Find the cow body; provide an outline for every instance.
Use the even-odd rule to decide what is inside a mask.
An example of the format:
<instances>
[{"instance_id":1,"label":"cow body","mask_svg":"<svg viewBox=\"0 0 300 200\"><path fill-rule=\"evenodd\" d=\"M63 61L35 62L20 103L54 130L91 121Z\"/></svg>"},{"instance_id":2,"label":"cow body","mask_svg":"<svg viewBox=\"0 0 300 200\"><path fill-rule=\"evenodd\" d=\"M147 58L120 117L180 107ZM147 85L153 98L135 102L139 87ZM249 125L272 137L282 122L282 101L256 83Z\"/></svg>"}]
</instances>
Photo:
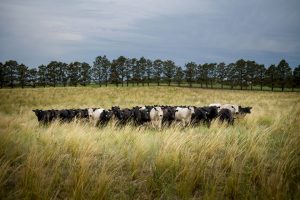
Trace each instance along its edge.
<instances>
[{"instance_id":1,"label":"cow body","mask_svg":"<svg viewBox=\"0 0 300 200\"><path fill-rule=\"evenodd\" d=\"M161 128L163 116L163 111L161 107L153 107L150 111L150 117L152 126L155 127L155 126L159 128L160 130Z\"/></svg>"},{"instance_id":2,"label":"cow body","mask_svg":"<svg viewBox=\"0 0 300 200\"><path fill-rule=\"evenodd\" d=\"M225 104L221 106L220 109L220 110L223 109L227 109L231 111L232 113L232 114L236 115L234 114L238 114L239 110L239 106L235 104Z\"/></svg>"},{"instance_id":3,"label":"cow body","mask_svg":"<svg viewBox=\"0 0 300 200\"><path fill-rule=\"evenodd\" d=\"M233 125L234 123L234 118L231 110L224 108L222 109L221 109L218 116L220 121L223 123L225 120L228 124Z\"/></svg>"},{"instance_id":4,"label":"cow body","mask_svg":"<svg viewBox=\"0 0 300 200\"><path fill-rule=\"evenodd\" d=\"M192 107L177 107L175 113L175 119L178 121L182 122L184 126L185 126L191 122L192 115L194 112L194 108Z\"/></svg>"}]
</instances>

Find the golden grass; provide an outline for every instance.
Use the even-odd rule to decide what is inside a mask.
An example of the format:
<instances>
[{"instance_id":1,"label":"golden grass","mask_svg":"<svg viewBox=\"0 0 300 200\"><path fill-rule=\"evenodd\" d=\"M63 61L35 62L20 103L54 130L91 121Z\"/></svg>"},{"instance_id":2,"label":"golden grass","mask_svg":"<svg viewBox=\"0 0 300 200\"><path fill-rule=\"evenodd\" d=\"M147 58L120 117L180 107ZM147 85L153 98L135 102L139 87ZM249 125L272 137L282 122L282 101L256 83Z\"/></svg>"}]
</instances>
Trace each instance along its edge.
<instances>
[{"instance_id":1,"label":"golden grass","mask_svg":"<svg viewBox=\"0 0 300 200\"><path fill-rule=\"evenodd\" d=\"M94 88L80 88L0 89L0 199L254 199L300 199L300 93L283 93L211 90L166 87ZM165 128L160 131L146 127L138 128L128 125L122 128L115 127L113 122L106 127L96 128L87 123L77 122L66 124L54 123L48 126L39 125L34 114L31 110L36 108L49 109L100 107L109 107L116 105L123 107L130 107L141 104L194 105L207 105L212 102L235 103L253 107L252 114L230 126L214 122L210 128L203 126L183 128L176 126Z\"/></svg>"}]
</instances>

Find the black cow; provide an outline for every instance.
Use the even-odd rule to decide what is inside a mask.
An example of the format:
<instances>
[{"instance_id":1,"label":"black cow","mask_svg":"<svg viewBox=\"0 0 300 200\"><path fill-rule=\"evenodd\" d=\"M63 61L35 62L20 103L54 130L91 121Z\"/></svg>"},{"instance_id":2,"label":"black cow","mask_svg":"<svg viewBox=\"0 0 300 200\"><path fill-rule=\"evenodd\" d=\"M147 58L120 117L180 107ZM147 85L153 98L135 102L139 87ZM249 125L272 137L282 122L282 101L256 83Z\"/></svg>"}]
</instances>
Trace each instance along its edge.
<instances>
[{"instance_id":1,"label":"black cow","mask_svg":"<svg viewBox=\"0 0 300 200\"><path fill-rule=\"evenodd\" d=\"M206 107L201 107L201 111L202 109L205 113L206 111L206 117L207 117L205 121L206 121L207 125L210 126L211 122L218 117L218 107L214 106L204 106Z\"/></svg>"},{"instance_id":2,"label":"black cow","mask_svg":"<svg viewBox=\"0 0 300 200\"><path fill-rule=\"evenodd\" d=\"M167 125L169 126L171 125L174 120L175 122L175 116L176 108L175 108L171 106L161 106L162 110L163 110L163 114L162 123L163 125Z\"/></svg>"},{"instance_id":3,"label":"black cow","mask_svg":"<svg viewBox=\"0 0 300 200\"><path fill-rule=\"evenodd\" d=\"M152 121L150 119L150 112L147 108L142 110L137 106L138 107L133 107L132 112L134 124L137 126L142 125L147 122L148 122Z\"/></svg>"},{"instance_id":4,"label":"black cow","mask_svg":"<svg viewBox=\"0 0 300 200\"><path fill-rule=\"evenodd\" d=\"M70 122L71 120L69 112L69 110L65 109L61 110L59 112L59 119L64 122Z\"/></svg>"},{"instance_id":5,"label":"black cow","mask_svg":"<svg viewBox=\"0 0 300 200\"><path fill-rule=\"evenodd\" d=\"M251 112L252 107L244 107L244 108L240 106L239 107L239 111L237 115L238 118L242 118L246 116L246 114L250 114Z\"/></svg>"},{"instance_id":6,"label":"black cow","mask_svg":"<svg viewBox=\"0 0 300 200\"><path fill-rule=\"evenodd\" d=\"M112 111L117 120L117 125L124 125L132 120L133 115L132 110L127 108L123 109L118 108L120 107L112 107Z\"/></svg>"},{"instance_id":7,"label":"black cow","mask_svg":"<svg viewBox=\"0 0 300 200\"><path fill-rule=\"evenodd\" d=\"M37 110L32 110L36 115L38 119L39 122L46 124L57 119L59 116L59 111L57 110L41 110L35 109Z\"/></svg>"},{"instance_id":8,"label":"black cow","mask_svg":"<svg viewBox=\"0 0 300 200\"><path fill-rule=\"evenodd\" d=\"M32 110L35 114L37 116L38 122L42 122L45 123L46 121L46 112L42 110L36 109L34 110Z\"/></svg>"},{"instance_id":9,"label":"black cow","mask_svg":"<svg viewBox=\"0 0 300 200\"><path fill-rule=\"evenodd\" d=\"M113 116L113 112L110 110L103 110L103 111L100 115L99 119L96 124L96 126L102 125L103 126L107 125L109 121L112 117Z\"/></svg>"},{"instance_id":10,"label":"black cow","mask_svg":"<svg viewBox=\"0 0 300 200\"><path fill-rule=\"evenodd\" d=\"M218 116L219 120L223 123L225 120L228 124L233 125L234 123L234 118L232 112L228 109L224 109L224 108L220 110Z\"/></svg>"},{"instance_id":11,"label":"black cow","mask_svg":"<svg viewBox=\"0 0 300 200\"><path fill-rule=\"evenodd\" d=\"M194 113L192 114L191 121L192 124L195 125L199 124L201 122L206 122L207 120L207 114L208 112L202 108L200 106L199 108L195 107L194 108Z\"/></svg>"}]
</instances>

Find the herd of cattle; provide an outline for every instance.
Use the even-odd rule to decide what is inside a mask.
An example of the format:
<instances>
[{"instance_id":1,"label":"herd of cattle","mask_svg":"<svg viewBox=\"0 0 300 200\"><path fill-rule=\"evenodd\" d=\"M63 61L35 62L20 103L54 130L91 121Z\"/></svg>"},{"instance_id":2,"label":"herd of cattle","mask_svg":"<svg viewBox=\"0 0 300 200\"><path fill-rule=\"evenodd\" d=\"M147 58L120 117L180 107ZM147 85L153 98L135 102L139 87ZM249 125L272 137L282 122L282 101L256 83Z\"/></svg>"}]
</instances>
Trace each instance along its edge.
<instances>
[{"instance_id":1,"label":"herd of cattle","mask_svg":"<svg viewBox=\"0 0 300 200\"><path fill-rule=\"evenodd\" d=\"M161 106L157 105L151 106L136 106L132 108L126 108L122 109L118 106L114 106L110 109L98 108L76 109L50 110L33 110L37 118L40 123L47 124L53 121L58 120L65 122L70 122L75 119L93 122L97 126L101 126L106 125L113 117L116 121L116 124L120 126L132 123L137 126L149 124L160 129L163 126L169 126L173 123L177 122L181 123L185 126L190 124L195 125L202 123L207 124L209 127L213 119L218 119L222 122L226 122L229 124L233 125L235 118L242 118L247 114L251 113L252 107L243 107L232 104L223 104L215 103L205 107L187 106Z\"/></svg>"}]
</instances>

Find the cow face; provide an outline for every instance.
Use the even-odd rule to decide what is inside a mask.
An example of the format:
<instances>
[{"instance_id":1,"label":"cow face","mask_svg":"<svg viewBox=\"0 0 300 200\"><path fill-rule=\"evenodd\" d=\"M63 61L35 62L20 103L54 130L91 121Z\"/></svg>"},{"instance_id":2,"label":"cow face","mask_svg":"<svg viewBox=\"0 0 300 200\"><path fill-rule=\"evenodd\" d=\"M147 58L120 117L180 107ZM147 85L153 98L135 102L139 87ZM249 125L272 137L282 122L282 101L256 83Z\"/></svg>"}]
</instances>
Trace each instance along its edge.
<instances>
[{"instance_id":1,"label":"cow face","mask_svg":"<svg viewBox=\"0 0 300 200\"><path fill-rule=\"evenodd\" d=\"M250 114L251 112L252 107L248 107L242 108L244 107L239 106L239 113L244 114Z\"/></svg>"},{"instance_id":2,"label":"cow face","mask_svg":"<svg viewBox=\"0 0 300 200\"><path fill-rule=\"evenodd\" d=\"M93 115L93 111L94 113L93 108L89 108L88 111L88 117L91 119Z\"/></svg>"},{"instance_id":3,"label":"cow face","mask_svg":"<svg viewBox=\"0 0 300 200\"><path fill-rule=\"evenodd\" d=\"M41 121L44 117L44 112L41 110L35 109L37 110L31 110L34 112L38 119L38 121Z\"/></svg>"}]
</instances>

